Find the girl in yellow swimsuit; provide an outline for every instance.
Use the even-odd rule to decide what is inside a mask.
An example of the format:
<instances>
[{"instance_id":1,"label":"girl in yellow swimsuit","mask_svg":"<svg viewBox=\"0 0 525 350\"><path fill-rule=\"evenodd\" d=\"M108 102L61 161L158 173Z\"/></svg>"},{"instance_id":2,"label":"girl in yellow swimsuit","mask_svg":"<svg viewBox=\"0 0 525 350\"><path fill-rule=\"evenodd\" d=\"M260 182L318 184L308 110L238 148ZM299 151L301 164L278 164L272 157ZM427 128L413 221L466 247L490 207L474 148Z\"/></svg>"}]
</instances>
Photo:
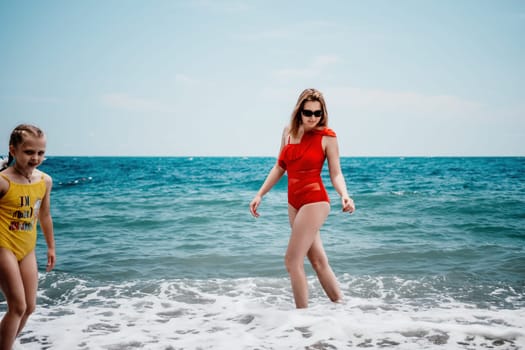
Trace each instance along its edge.
<instances>
[{"instance_id":1,"label":"girl in yellow swimsuit","mask_svg":"<svg viewBox=\"0 0 525 350\"><path fill-rule=\"evenodd\" d=\"M52 180L50 176L36 169L44 159L46 147L46 139L44 133L37 127L30 125L18 125L11 134L9 144L9 156L6 166L0 171L0 288L7 302L7 310L0 323L0 350L10 350L17 336L23 328L29 316L35 310L38 279L38 272L35 252L37 225L38 221L44 234L48 248L47 257L47 271L51 271L54 267L56 258L52 218L50 212L50 194L52 186Z\"/></svg>"}]
</instances>

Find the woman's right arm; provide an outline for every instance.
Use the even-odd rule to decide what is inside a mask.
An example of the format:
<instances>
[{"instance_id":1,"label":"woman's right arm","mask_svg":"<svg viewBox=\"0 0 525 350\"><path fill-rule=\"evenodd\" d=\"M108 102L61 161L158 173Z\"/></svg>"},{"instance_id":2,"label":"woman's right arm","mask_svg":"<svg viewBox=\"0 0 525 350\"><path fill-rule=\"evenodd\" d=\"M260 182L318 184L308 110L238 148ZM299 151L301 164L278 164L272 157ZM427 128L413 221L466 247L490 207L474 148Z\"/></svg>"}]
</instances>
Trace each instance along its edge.
<instances>
[{"instance_id":1,"label":"woman's right arm","mask_svg":"<svg viewBox=\"0 0 525 350\"><path fill-rule=\"evenodd\" d=\"M257 211L263 196L270 191L277 182L281 179L285 172L285 170L279 165L277 160L275 164L267 176L263 184L253 199L250 204L250 210L251 214L255 217L259 217L260 214ZM288 133L288 128L285 128L283 132L279 154L284 146L285 144L286 136Z\"/></svg>"}]
</instances>

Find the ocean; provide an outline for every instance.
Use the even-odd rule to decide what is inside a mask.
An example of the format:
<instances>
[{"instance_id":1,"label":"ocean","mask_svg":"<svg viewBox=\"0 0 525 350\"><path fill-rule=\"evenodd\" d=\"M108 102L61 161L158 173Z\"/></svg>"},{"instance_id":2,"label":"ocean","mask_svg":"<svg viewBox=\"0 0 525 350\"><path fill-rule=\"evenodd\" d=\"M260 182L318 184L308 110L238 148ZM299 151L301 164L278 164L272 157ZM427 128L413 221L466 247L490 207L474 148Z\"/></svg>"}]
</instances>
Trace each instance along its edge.
<instances>
[{"instance_id":1,"label":"ocean","mask_svg":"<svg viewBox=\"0 0 525 350\"><path fill-rule=\"evenodd\" d=\"M206 157L49 157L40 168L53 177L52 206L58 263L54 271L45 273L46 247L41 233L38 238L39 286L37 307L19 339L19 349L109 350L128 349L448 349L525 349L525 157L475 158L382 158L350 157L341 159L342 169L357 209L353 215L341 212L340 202L324 168L323 175L333 206L321 233L326 251L344 294L343 304L330 303L306 261L310 295L310 308L296 311L284 262L289 233L285 178L263 199L258 220L250 215L248 205L276 160L272 158ZM0 295L0 316L6 311L5 300Z\"/></svg>"}]
</instances>

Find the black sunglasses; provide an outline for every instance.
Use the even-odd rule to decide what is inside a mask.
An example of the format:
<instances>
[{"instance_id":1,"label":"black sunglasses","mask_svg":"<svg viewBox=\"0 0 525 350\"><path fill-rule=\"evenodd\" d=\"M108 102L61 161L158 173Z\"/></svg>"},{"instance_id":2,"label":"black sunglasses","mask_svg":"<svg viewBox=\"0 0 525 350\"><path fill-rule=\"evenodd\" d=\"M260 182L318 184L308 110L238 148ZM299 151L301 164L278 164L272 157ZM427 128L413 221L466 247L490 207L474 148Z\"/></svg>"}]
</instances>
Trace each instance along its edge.
<instances>
[{"instance_id":1,"label":"black sunglasses","mask_svg":"<svg viewBox=\"0 0 525 350\"><path fill-rule=\"evenodd\" d=\"M303 108L302 113L305 117L312 117L310 116L321 117L323 115L323 111L321 110L311 111L313 110L304 110Z\"/></svg>"}]
</instances>

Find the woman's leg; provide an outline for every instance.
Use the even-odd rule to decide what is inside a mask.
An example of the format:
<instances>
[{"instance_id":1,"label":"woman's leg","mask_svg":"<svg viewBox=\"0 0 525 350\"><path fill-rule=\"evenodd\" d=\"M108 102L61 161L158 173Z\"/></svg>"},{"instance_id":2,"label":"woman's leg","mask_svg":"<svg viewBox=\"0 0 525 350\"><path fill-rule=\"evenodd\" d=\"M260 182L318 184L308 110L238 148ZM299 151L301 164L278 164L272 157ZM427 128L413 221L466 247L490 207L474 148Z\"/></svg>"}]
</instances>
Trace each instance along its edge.
<instances>
[{"instance_id":1,"label":"woman's leg","mask_svg":"<svg viewBox=\"0 0 525 350\"><path fill-rule=\"evenodd\" d=\"M38 284L38 272L35 252L32 251L19 263L21 276L23 281L24 286L26 307L25 312L20 321L20 324L17 333L18 336L25 325L29 317L34 311L36 307L36 299Z\"/></svg>"},{"instance_id":2,"label":"woman's leg","mask_svg":"<svg viewBox=\"0 0 525 350\"><path fill-rule=\"evenodd\" d=\"M0 287L6 299L8 308L0 324L0 350L11 350L20 326L20 322L26 311L26 304L23 280L20 271L19 264L14 254L9 250L4 248L0 248Z\"/></svg>"},{"instance_id":3,"label":"woman's leg","mask_svg":"<svg viewBox=\"0 0 525 350\"><path fill-rule=\"evenodd\" d=\"M320 233L318 232L314 241L307 255L310 262L317 275L320 282L325 292L332 302L337 302L343 298L335 275L330 266L321 240Z\"/></svg>"},{"instance_id":4,"label":"woman's leg","mask_svg":"<svg viewBox=\"0 0 525 350\"><path fill-rule=\"evenodd\" d=\"M297 308L306 308L308 305L308 288L306 276L304 269L304 259L307 255L314 242L318 232L329 214L330 206L328 202L318 202L304 205L298 211L289 205L289 217L292 230L285 258L285 264L290 276L295 302Z\"/></svg>"}]
</instances>

